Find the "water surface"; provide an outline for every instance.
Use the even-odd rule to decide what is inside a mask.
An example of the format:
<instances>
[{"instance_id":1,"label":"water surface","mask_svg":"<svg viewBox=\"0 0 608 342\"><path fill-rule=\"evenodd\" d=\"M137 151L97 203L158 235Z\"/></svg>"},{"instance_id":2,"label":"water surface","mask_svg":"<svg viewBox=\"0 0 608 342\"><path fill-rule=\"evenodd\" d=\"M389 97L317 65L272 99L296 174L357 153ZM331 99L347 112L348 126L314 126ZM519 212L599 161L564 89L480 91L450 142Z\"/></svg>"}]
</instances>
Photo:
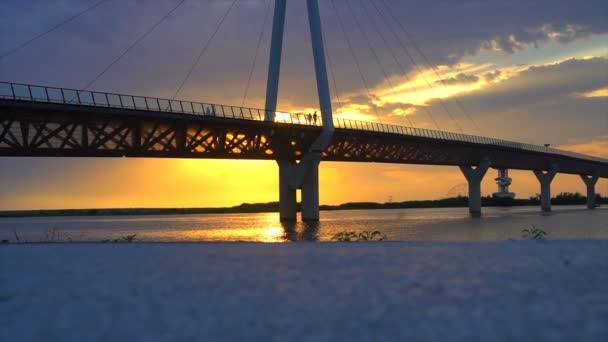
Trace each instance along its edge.
<instances>
[{"instance_id":1,"label":"water surface","mask_svg":"<svg viewBox=\"0 0 608 342\"><path fill-rule=\"evenodd\" d=\"M533 225L546 231L549 239L608 239L608 208L588 210L580 206L554 206L554 212L548 215L541 214L538 207L483 208L483 218L469 218L467 208L398 209L327 211L321 212L321 221L316 224L307 224L300 222L293 224L281 224L277 213L133 216L54 217L22 218L0 218L0 239L15 242L18 236L20 241L36 242L45 241L100 241L135 234L138 241L181 242L208 241L246 241L269 242L310 241L328 241L338 232L346 230L351 231L378 230L385 234L389 240L404 241L408 240L439 241L501 241L521 238L521 231Z\"/></svg>"}]
</instances>

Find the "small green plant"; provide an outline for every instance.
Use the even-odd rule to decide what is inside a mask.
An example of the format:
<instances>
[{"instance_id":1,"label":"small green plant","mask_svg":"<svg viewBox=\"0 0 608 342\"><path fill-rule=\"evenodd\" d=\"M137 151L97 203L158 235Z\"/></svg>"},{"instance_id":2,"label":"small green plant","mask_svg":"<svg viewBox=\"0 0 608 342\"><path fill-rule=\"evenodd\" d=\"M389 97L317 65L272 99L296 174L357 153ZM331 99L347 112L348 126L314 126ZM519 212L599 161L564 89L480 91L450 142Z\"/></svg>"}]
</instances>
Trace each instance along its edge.
<instances>
[{"instance_id":1,"label":"small green plant","mask_svg":"<svg viewBox=\"0 0 608 342\"><path fill-rule=\"evenodd\" d=\"M120 237L116 239L110 239L104 240L101 242L107 243L111 242L116 243L131 243L135 241L136 239L136 235L138 234L131 234L133 235L128 235Z\"/></svg>"},{"instance_id":2,"label":"small green plant","mask_svg":"<svg viewBox=\"0 0 608 342\"><path fill-rule=\"evenodd\" d=\"M523 239L532 240L543 240L545 239L547 234L544 230L540 229L533 225L532 224L531 228L527 228L522 230L522 237Z\"/></svg>"},{"instance_id":3,"label":"small green plant","mask_svg":"<svg viewBox=\"0 0 608 342\"><path fill-rule=\"evenodd\" d=\"M364 231L357 233L354 231L343 231L336 234L332 237L332 240L342 242L349 242L372 241L382 241L387 239L386 235L383 235L381 232L376 230L370 233L369 231Z\"/></svg>"}]
</instances>

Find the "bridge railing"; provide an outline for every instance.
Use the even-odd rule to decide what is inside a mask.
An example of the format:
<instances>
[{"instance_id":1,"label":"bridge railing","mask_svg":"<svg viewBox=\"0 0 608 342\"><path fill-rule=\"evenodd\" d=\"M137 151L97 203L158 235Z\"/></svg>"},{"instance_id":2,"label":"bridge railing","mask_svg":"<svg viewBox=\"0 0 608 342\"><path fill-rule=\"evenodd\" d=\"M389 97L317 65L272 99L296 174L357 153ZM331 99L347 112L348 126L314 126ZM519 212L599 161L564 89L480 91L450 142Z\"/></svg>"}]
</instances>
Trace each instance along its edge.
<instances>
[{"instance_id":1,"label":"bridge railing","mask_svg":"<svg viewBox=\"0 0 608 342\"><path fill-rule=\"evenodd\" d=\"M198 102L156 98L110 93L22 84L16 83L0 82L0 99L6 99L23 101L68 104L87 106L166 112L181 114L188 114L261 121L265 120L266 115L274 116L274 121L283 123L316 126L322 126L323 122L320 115L302 113L274 112L261 109L231 106ZM578 153L542 146L479 136L379 123L340 118L334 118L334 126L338 128L397 134L428 138L498 146L523 150L548 153L601 162L608 163L608 159L599 158Z\"/></svg>"},{"instance_id":2,"label":"bridge railing","mask_svg":"<svg viewBox=\"0 0 608 342\"><path fill-rule=\"evenodd\" d=\"M580 153L557 149L546 146L535 145L487 137L426 129L363 121L348 119L334 118L334 123L335 127L346 129L364 130L377 132L401 134L405 135L436 139L474 143L504 147L523 150L555 154L607 163L608 159L591 156Z\"/></svg>"},{"instance_id":3,"label":"bridge railing","mask_svg":"<svg viewBox=\"0 0 608 342\"><path fill-rule=\"evenodd\" d=\"M320 119L314 120L306 114L300 113L274 112L253 108L179 100L157 98L91 91L62 88L39 86L15 83L0 82L0 98L25 101L65 104L100 107L166 112L184 114L205 115L259 121L264 120L266 114L274 114L275 121L285 123L311 125L320 125Z\"/></svg>"}]
</instances>

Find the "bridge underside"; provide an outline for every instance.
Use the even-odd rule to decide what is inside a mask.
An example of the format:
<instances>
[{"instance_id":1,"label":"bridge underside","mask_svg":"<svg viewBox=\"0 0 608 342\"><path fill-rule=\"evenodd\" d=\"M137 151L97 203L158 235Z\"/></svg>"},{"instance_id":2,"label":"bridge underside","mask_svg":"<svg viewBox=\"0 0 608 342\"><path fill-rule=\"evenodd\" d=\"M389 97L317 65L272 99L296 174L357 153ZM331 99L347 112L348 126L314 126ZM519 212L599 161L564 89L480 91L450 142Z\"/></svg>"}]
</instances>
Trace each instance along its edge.
<instances>
[{"instance_id":1,"label":"bridge underside","mask_svg":"<svg viewBox=\"0 0 608 342\"><path fill-rule=\"evenodd\" d=\"M0 101L0 156L98 157L134 157L293 160L299 160L321 131L319 127L217 117L80 106L52 105L26 102ZM581 174L587 175L598 173L600 177L608 177L608 167L600 163L564 156L465 142L458 142L388 133L343 129L337 128L332 141L323 154L323 160L330 161L369 162L464 166L477 165L484 159L489 159L493 168L536 170L547 170L558 164L560 173Z\"/></svg>"}]
</instances>

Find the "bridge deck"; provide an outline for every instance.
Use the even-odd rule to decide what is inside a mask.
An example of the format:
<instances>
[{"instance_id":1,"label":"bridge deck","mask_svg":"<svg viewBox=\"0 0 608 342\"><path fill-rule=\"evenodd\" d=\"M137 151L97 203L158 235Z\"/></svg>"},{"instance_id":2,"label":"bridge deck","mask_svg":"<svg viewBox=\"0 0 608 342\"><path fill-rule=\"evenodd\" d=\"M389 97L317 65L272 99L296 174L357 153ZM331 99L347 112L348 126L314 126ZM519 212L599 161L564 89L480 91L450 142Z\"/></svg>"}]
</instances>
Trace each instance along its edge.
<instances>
[{"instance_id":1,"label":"bridge deck","mask_svg":"<svg viewBox=\"0 0 608 342\"><path fill-rule=\"evenodd\" d=\"M298 113L275 112L275 122L264 122L266 110L204 103L85 91L0 82L0 156L47 156L209 158L240 159L299 159L320 133L321 119ZM336 130L333 141L324 153L324 160L447 165L476 165L484 158L490 158L493 167L514 169L545 170L556 165L561 173L584 174L599 173L601 177L608 177L608 160L554 148L485 137L338 118L334 118Z\"/></svg>"}]
</instances>

